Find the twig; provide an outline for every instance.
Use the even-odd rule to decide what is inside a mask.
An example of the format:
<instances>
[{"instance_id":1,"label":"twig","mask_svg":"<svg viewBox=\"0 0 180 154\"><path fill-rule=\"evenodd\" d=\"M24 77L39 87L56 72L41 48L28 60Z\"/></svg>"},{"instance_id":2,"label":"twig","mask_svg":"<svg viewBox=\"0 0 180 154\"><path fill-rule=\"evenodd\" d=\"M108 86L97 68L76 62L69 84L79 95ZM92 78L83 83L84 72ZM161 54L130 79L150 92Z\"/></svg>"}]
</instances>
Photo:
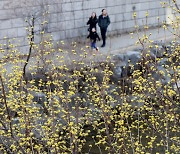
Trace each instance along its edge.
<instances>
[{"instance_id":1,"label":"twig","mask_svg":"<svg viewBox=\"0 0 180 154\"><path fill-rule=\"evenodd\" d=\"M177 11L180 15L180 10L178 5L177 4L176 0L173 0L174 4L177 9Z\"/></svg>"},{"instance_id":2,"label":"twig","mask_svg":"<svg viewBox=\"0 0 180 154\"><path fill-rule=\"evenodd\" d=\"M5 89L2 77L0 74L0 78L2 89L3 98L6 110L8 117L9 123L9 127L11 134L12 137L14 137L12 127L12 123L9 109L7 103L7 101Z\"/></svg>"},{"instance_id":3,"label":"twig","mask_svg":"<svg viewBox=\"0 0 180 154\"><path fill-rule=\"evenodd\" d=\"M31 55L33 47L34 41L34 31L35 19L33 15L32 20L31 32L30 39L30 44L28 56L24 65L23 70L23 77L25 80L26 82L26 68L29 62Z\"/></svg>"},{"instance_id":4,"label":"twig","mask_svg":"<svg viewBox=\"0 0 180 154\"><path fill-rule=\"evenodd\" d=\"M7 101L5 89L2 77L0 74L0 79L2 88L3 98L6 110L8 117L9 123L9 127L11 135L11 136L16 142L19 146L23 154L25 154L25 151L24 150L20 145L16 137L14 136L12 126L12 120L10 115L10 111L7 104Z\"/></svg>"}]
</instances>

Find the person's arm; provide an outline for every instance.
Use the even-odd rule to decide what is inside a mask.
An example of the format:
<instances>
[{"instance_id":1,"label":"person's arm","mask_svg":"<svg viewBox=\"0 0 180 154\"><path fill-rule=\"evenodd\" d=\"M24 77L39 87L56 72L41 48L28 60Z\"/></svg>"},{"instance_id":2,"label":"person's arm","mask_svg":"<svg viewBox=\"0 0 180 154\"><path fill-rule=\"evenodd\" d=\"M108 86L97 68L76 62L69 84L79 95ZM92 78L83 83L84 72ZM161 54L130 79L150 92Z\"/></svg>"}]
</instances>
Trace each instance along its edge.
<instances>
[{"instance_id":1,"label":"person's arm","mask_svg":"<svg viewBox=\"0 0 180 154\"><path fill-rule=\"evenodd\" d=\"M109 26L111 22L109 16L107 16L108 21L107 24Z\"/></svg>"},{"instance_id":2,"label":"person's arm","mask_svg":"<svg viewBox=\"0 0 180 154\"><path fill-rule=\"evenodd\" d=\"M99 27L101 27L101 17L99 15L98 22Z\"/></svg>"},{"instance_id":3,"label":"person's arm","mask_svg":"<svg viewBox=\"0 0 180 154\"><path fill-rule=\"evenodd\" d=\"M90 23L90 17L87 23L88 26Z\"/></svg>"}]
</instances>

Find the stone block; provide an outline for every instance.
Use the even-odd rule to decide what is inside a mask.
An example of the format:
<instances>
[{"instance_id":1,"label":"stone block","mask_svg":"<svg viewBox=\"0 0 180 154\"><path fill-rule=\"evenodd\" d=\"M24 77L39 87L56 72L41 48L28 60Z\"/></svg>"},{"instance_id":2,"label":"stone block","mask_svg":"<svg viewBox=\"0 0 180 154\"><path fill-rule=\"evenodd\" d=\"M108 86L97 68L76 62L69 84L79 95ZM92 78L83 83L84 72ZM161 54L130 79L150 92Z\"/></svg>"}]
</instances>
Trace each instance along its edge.
<instances>
[{"instance_id":1,"label":"stone block","mask_svg":"<svg viewBox=\"0 0 180 154\"><path fill-rule=\"evenodd\" d=\"M82 10L83 8L83 2L73 2L72 5L72 7L74 11L78 10Z\"/></svg>"},{"instance_id":2,"label":"stone block","mask_svg":"<svg viewBox=\"0 0 180 154\"><path fill-rule=\"evenodd\" d=\"M6 29L2 30L1 29L0 36L0 40L1 40L5 37L7 37L8 31L8 29L4 30Z\"/></svg>"},{"instance_id":3,"label":"stone block","mask_svg":"<svg viewBox=\"0 0 180 154\"><path fill-rule=\"evenodd\" d=\"M123 22L115 22L117 23L113 23L112 26L112 30L118 30L123 29Z\"/></svg>"},{"instance_id":4,"label":"stone block","mask_svg":"<svg viewBox=\"0 0 180 154\"><path fill-rule=\"evenodd\" d=\"M59 30L61 26L56 22L54 23L49 23L48 26L48 32L52 32L57 31Z\"/></svg>"},{"instance_id":5,"label":"stone block","mask_svg":"<svg viewBox=\"0 0 180 154\"><path fill-rule=\"evenodd\" d=\"M59 32L60 38L60 40L62 40L66 39L66 36L65 31L61 31Z\"/></svg>"},{"instance_id":6,"label":"stone block","mask_svg":"<svg viewBox=\"0 0 180 154\"><path fill-rule=\"evenodd\" d=\"M107 6L107 2L104 0L102 1L98 1L99 3L99 8L106 8Z\"/></svg>"},{"instance_id":7,"label":"stone block","mask_svg":"<svg viewBox=\"0 0 180 154\"><path fill-rule=\"evenodd\" d=\"M13 18L24 18L28 15L26 14L25 13L24 8L21 8L17 7L19 8L14 8L14 13L15 17ZM24 16L24 14L25 14L25 15Z\"/></svg>"},{"instance_id":8,"label":"stone block","mask_svg":"<svg viewBox=\"0 0 180 154\"><path fill-rule=\"evenodd\" d=\"M161 8L160 1L159 2L155 1L153 2L149 2L149 9Z\"/></svg>"},{"instance_id":9,"label":"stone block","mask_svg":"<svg viewBox=\"0 0 180 154\"><path fill-rule=\"evenodd\" d=\"M62 5L52 4L52 5L49 5L48 10L50 13L57 13L58 12L58 10L61 10L61 8L59 8ZM59 6L59 7L58 6Z\"/></svg>"},{"instance_id":10,"label":"stone block","mask_svg":"<svg viewBox=\"0 0 180 154\"><path fill-rule=\"evenodd\" d=\"M13 17L14 17L14 10L0 10L0 20L4 19L5 20L9 19Z\"/></svg>"},{"instance_id":11,"label":"stone block","mask_svg":"<svg viewBox=\"0 0 180 154\"><path fill-rule=\"evenodd\" d=\"M159 17L161 15L165 15L165 9L164 8L160 8L158 9L159 13Z\"/></svg>"},{"instance_id":12,"label":"stone block","mask_svg":"<svg viewBox=\"0 0 180 154\"><path fill-rule=\"evenodd\" d=\"M121 6L117 6L113 7L113 12L116 14L122 13L126 12L126 9L125 5L119 5Z\"/></svg>"},{"instance_id":13,"label":"stone block","mask_svg":"<svg viewBox=\"0 0 180 154\"><path fill-rule=\"evenodd\" d=\"M137 16L137 18L144 18L145 20L146 15L146 11L138 11ZM132 17L132 14L131 15Z\"/></svg>"},{"instance_id":14,"label":"stone block","mask_svg":"<svg viewBox=\"0 0 180 154\"><path fill-rule=\"evenodd\" d=\"M98 1L92 0L90 1L83 1L83 8L84 10L91 9L92 10L96 8L99 8L100 3Z\"/></svg>"},{"instance_id":15,"label":"stone block","mask_svg":"<svg viewBox=\"0 0 180 154\"><path fill-rule=\"evenodd\" d=\"M58 21L64 22L63 21L73 20L74 19L74 15L73 12L62 12L64 13L59 13L58 16Z\"/></svg>"},{"instance_id":16,"label":"stone block","mask_svg":"<svg viewBox=\"0 0 180 154\"><path fill-rule=\"evenodd\" d=\"M25 28L26 27L20 27L22 28L17 28L17 32L18 34L17 35L18 37L27 36L27 32Z\"/></svg>"},{"instance_id":17,"label":"stone block","mask_svg":"<svg viewBox=\"0 0 180 154\"><path fill-rule=\"evenodd\" d=\"M120 13L125 13L126 11L126 5L121 5L120 8L116 6L117 10L116 14L117 12L117 14Z\"/></svg>"},{"instance_id":18,"label":"stone block","mask_svg":"<svg viewBox=\"0 0 180 154\"><path fill-rule=\"evenodd\" d=\"M83 12L83 10L76 10L78 11L74 11L74 19L81 19L86 18ZM89 16L90 16L90 15L89 14Z\"/></svg>"},{"instance_id":19,"label":"stone block","mask_svg":"<svg viewBox=\"0 0 180 154\"><path fill-rule=\"evenodd\" d=\"M1 20L0 29L7 29L12 28L11 21L12 20L8 19L6 20Z\"/></svg>"},{"instance_id":20,"label":"stone block","mask_svg":"<svg viewBox=\"0 0 180 154\"><path fill-rule=\"evenodd\" d=\"M72 3L63 3L62 6L62 12L67 12L72 11Z\"/></svg>"},{"instance_id":21,"label":"stone block","mask_svg":"<svg viewBox=\"0 0 180 154\"><path fill-rule=\"evenodd\" d=\"M112 1L113 0L107 0L106 6L114 6L114 4L117 3L113 1L113 4Z\"/></svg>"},{"instance_id":22,"label":"stone block","mask_svg":"<svg viewBox=\"0 0 180 154\"><path fill-rule=\"evenodd\" d=\"M79 36L84 36L88 35L88 32L86 28L84 27L80 28L79 27L77 31L78 35Z\"/></svg>"},{"instance_id":23,"label":"stone block","mask_svg":"<svg viewBox=\"0 0 180 154\"><path fill-rule=\"evenodd\" d=\"M132 12L133 11L133 7L135 7L135 5L130 4L126 4L125 7L125 12Z\"/></svg>"},{"instance_id":24,"label":"stone block","mask_svg":"<svg viewBox=\"0 0 180 154\"><path fill-rule=\"evenodd\" d=\"M4 8L5 4L5 2L4 1L0 1L0 10L2 10Z\"/></svg>"},{"instance_id":25,"label":"stone block","mask_svg":"<svg viewBox=\"0 0 180 154\"><path fill-rule=\"evenodd\" d=\"M90 9L89 1L83 1L83 9L85 10Z\"/></svg>"},{"instance_id":26,"label":"stone block","mask_svg":"<svg viewBox=\"0 0 180 154\"><path fill-rule=\"evenodd\" d=\"M87 10L83 10L83 19L84 17L87 21L88 19L91 15L94 10L89 10L91 9ZM82 18L82 15L81 16ZM97 16L98 18L98 15Z\"/></svg>"},{"instance_id":27,"label":"stone block","mask_svg":"<svg viewBox=\"0 0 180 154\"><path fill-rule=\"evenodd\" d=\"M0 3L0 9L8 9L12 8L11 2L9 1L5 1L1 0Z\"/></svg>"},{"instance_id":28,"label":"stone block","mask_svg":"<svg viewBox=\"0 0 180 154\"><path fill-rule=\"evenodd\" d=\"M120 0L117 0L116 2L116 6L121 5L125 5L127 3L127 4L131 2L128 2L129 0L124 1Z\"/></svg>"},{"instance_id":29,"label":"stone block","mask_svg":"<svg viewBox=\"0 0 180 154\"><path fill-rule=\"evenodd\" d=\"M18 36L18 32L17 28L10 28L12 29L8 29L7 32L7 37L10 38L16 38Z\"/></svg>"},{"instance_id":30,"label":"stone block","mask_svg":"<svg viewBox=\"0 0 180 154\"><path fill-rule=\"evenodd\" d=\"M158 21L157 17L151 17L149 18L148 19L148 24L154 26L158 23Z\"/></svg>"},{"instance_id":31,"label":"stone block","mask_svg":"<svg viewBox=\"0 0 180 154\"><path fill-rule=\"evenodd\" d=\"M57 12L55 13L59 13L62 12L62 3L58 3L56 4L57 6Z\"/></svg>"},{"instance_id":32,"label":"stone block","mask_svg":"<svg viewBox=\"0 0 180 154\"><path fill-rule=\"evenodd\" d=\"M75 28L78 28L83 27L87 24L85 22L84 24L84 19L79 19L74 21L75 23Z\"/></svg>"},{"instance_id":33,"label":"stone block","mask_svg":"<svg viewBox=\"0 0 180 154\"><path fill-rule=\"evenodd\" d=\"M74 21L68 20L70 21L65 21L66 30L67 29L71 29L75 28Z\"/></svg>"},{"instance_id":34,"label":"stone block","mask_svg":"<svg viewBox=\"0 0 180 154\"><path fill-rule=\"evenodd\" d=\"M52 13L54 14L50 14L49 18L49 22L55 23L53 22L58 22L58 19L61 17L58 17L62 14L58 13Z\"/></svg>"},{"instance_id":35,"label":"stone block","mask_svg":"<svg viewBox=\"0 0 180 154\"><path fill-rule=\"evenodd\" d=\"M137 11L138 10L142 10L146 11L149 10L150 7L148 2L144 2L146 3L140 3L136 4Z\"/></svg>"},{"instance_id":36,"label":"stone block","mask_svg":"<svg viewBox=\"0 0 180 154\"><path fill-rule=\"evenodd\" d=\"M54 41L58 41L64 39L65 37L65 32L63 31L59 31L51 33L52 37Z\"/></svg>"},{"instance_id":37,"label":"stone block","mask_svg":"<svg viewBox=\"0 0 180 154\"><path fill-rule=\"evenodd\" d=\"M130 21L126 21L126 27L124 28L133 28L135 24L133 20L128 20Z\"/></svg>"},{"instance_id":38,"label":"stone block","mask_svg":"<svg viewBox=\"0 0 180 154\"><path fill-rule=\"evenodd\" d=\"M13 29L14 28L23 27L25 24L25 20L24 22L23 18L14 18L16 19L11 19Z\"/></svg>"},{"instance_id":39,"label":"stone block","mask_svg":"<svg viewBox=\"0 0 180 154\"><path fill-rule=\"evenodd\" d=\"M66 27L65 22L58 22L57 25L59 30L61 31L66 29Z\"/></svg>"},{"instance_id":40,"label":"stone block","mask_svg":"<svg viewBox=\"0 0 180 154\"><path fill-rule=\"evenodd\" d=\"M124 20L124 15L122 14L116 14L115 16L115 20L116 22L120 22Z\"/></svg>"},{"instance_id":41,"label":"stone block","mask_svg":"<svg viewBox=\"0 0 180 154\"><path fill-rule=\"evenodd\" d=\"M78 34L78 30L76 29L70 29L65 31L67 39L68 38L72 38L80 36Z\"/></svg>"},{"instance_id":42,"label":"stone block","mask_svg":"<svg viewBox=\"0 0 180 154\"><path fill-rule=\"evenodd\" d=\"M109 15L109 16L111 23L116 22L116 15Z\"/></svg>"}]
</instances>

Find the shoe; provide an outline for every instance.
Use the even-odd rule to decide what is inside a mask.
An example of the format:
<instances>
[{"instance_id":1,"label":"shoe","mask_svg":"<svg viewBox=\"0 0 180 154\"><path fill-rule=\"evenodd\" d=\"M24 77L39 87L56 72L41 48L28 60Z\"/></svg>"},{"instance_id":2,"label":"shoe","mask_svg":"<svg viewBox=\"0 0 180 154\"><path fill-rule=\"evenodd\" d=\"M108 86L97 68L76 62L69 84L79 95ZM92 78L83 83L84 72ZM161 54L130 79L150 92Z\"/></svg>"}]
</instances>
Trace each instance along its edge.
<instances>
[{"instance_id":1,"label":"shoe","mask_svg":"<svg viewBox=\"0 0 180 154\"><path fill-rule=\"evenodd\" d=\"M105 47L105 44L102 44L101 47Z\"/></svg>"},{"instance_id":2,"label":"shoe","mask_svg":"<svg viewBox=\"0 0 180 154\"><path fill-rule=\"evenodd\" d=\"M96 51L99 51L99 48L97 46Z\"/></svg>"}]
</instances>

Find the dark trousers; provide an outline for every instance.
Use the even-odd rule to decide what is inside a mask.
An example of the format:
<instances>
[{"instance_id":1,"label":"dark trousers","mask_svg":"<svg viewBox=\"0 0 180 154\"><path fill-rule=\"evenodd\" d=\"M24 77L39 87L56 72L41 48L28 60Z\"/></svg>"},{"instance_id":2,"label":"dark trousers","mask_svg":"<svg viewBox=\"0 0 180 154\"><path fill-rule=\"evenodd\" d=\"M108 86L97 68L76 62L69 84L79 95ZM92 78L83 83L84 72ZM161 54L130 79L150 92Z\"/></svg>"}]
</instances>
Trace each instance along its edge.
<instances>
[{"instance_id":1,"label":"dark trousers","mask_svg":"<svg viewBox=\"0 0 180 154\"><path fill-rule=\"evenodd\" d=\"M106 45L106 36L107 28L101 28L100 31L101 29L101 34L103 41L103 45Z\"/></svg>"},{"instance_id":2,"label":"dark trousers","mask_svg":"<svg viewBox=\"0 0 180 154\"><path fill-rule=\"evenodd\" d=\"M91 44L91 48L96 49L97 47L96 46L96 42L92 41Z\"/></svg>"}]
</instances>

